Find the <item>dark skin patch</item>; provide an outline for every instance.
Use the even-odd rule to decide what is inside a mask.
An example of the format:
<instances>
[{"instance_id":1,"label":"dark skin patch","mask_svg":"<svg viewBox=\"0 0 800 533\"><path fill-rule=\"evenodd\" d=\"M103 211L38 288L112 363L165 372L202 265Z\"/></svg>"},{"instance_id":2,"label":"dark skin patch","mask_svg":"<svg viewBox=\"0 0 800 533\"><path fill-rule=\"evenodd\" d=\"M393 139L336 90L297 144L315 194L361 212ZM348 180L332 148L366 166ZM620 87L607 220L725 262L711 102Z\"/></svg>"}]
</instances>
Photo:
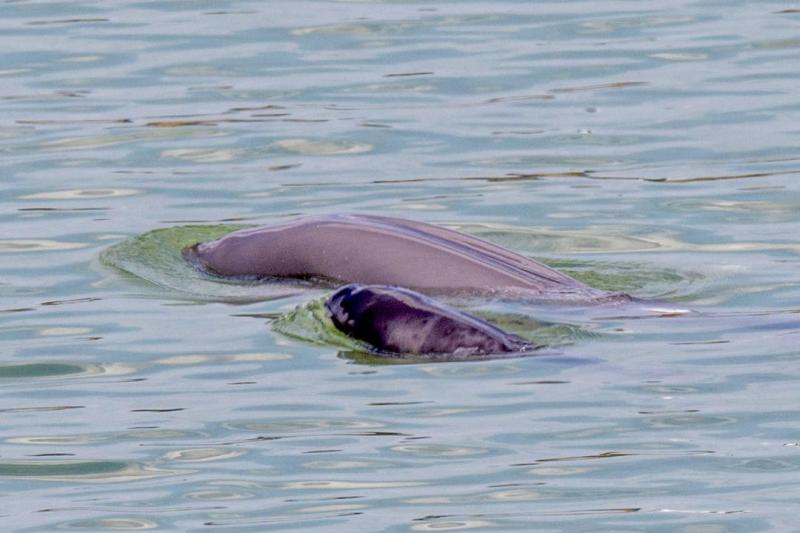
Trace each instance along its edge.
<instances>
[{"instance_id":1,"label":"dark skin patch","mask_svg":"<svg viewBox=\"0 0 800 533\"><path fill-rule=\"evenodd\" d=\"M531 342L502 330L489 323L407 289L389 286L352 284L341 288L327 300L326 305L335 326L341 331L353 338L366 342L379 352L390 354L452 354L456 359L497 354L523 354L539 348Z\"/></svg>"}]
</instances>

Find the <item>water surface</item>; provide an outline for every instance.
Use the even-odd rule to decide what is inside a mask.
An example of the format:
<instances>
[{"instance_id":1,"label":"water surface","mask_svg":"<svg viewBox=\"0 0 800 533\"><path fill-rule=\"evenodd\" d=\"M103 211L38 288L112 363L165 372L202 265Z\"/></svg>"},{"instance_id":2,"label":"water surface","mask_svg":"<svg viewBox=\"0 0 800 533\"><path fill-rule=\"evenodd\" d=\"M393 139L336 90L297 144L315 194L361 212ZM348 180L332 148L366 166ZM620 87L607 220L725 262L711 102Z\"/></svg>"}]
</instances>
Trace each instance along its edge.
<instances>
[{"instance_id":1,"label":"water surface","mask_svg":"<svg viewBox=\"0 0 800 533\"><path fill-rule=\"evenodd\" d=\"M7 1L0 4L0 417L0 522L5 530L425 531L430 530L674 531L693 532L792 530L800 464L798 389L800 216L797 75L800 12L787 2L468 1L116 2ZM181 239L306 215L343 211L415 218L472 233L563 269L594 285L664 300L697 313L669 319L577 311L511 302L471 302L471 310L517 331L549 335L560 356L471 363L377 365L345 346L297 339L274 331L272 319L322 297L323 289L215 283L192 275L170 255ZM108 267L99 257L142 242L142 253L121 256L128 270Z\"/></svg>"}]
</instances>

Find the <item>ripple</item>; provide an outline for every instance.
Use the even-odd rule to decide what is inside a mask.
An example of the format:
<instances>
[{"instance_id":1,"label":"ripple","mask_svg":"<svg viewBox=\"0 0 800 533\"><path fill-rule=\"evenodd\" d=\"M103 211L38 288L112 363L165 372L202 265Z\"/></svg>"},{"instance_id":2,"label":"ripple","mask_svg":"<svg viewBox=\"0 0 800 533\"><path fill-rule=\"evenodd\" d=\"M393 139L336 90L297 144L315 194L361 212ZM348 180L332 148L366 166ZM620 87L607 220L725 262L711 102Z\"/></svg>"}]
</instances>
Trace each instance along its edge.
<instances>
[{"instance_id":1,"label":"ripple","mask_svg":"<svg viewBox=\"0 0 800 533\"><path fill-rule=\"evenodd\" d=\"M669 61L698 61L707 59L708 55L703 53L673 52L665 52L652 54L649 56L657 59L663 59Z\"/></svg>"},{"instance_id":2,"label":"ripple","mask_svg":"<svg viewBox=\"0 0 800 533\"><path fill-rule=\"evenodd\" d=\"M507 501L511 502L516 501L533 501L545 498L546 496L540 492L527 489L523 489L518 489L493 492L487 494L488 499L499 501Z\"/></svg>"},{"instance_id":3,"label":"ripple","mask_svg":"<svg viewBox=\"0 0 800 533\"><path fill-rule=\"evenodd\" d=\"M297 509L297 512L302 513L339 513L359 510L368 508L368 506L364 504L331 504L329 505L323 505L306 507Z\"/></svg>"},{"instance_id":4,"label":"ripple","mask_svg":"<svg viewBox=\"0 0 800 533\"><path fill-rule=\"evenodd\" d=\"M447 210L448 206L442 204L430 203L401 203L399 204L394 204L387 206L389 209L400 210L427 211L440 211Z\"/></svg>"},{"instance_id":5,"label":"ripple","mask_svg":"<svg viewBox=\"0 0 800 533\"><path fill-rule=\"evenodd\" d=\"M172 475L180 473L137 464L118 461L73 461L51 462L14 462L0 462L0 477L15 478L23 478L45 480L83 482L121 482Z\"/></svg>"},{"instance_id":6,"label":"ripple","mask_svg":"<svg viewBox=\"0 0 800 533\"><path fill-rule=\"evenodd\" d=\"M133 367L114 363L110 364L92 364L47 362L39 363L7 364L0 365L0 379L17 379L28 378L59 377L73 375L122 375L136 371Z\"/></svg>"},{"instance_id":7,"label":"ripple","mask_svg":"<svg viewBox=\"0 0 800 533\"><path fill-rule=\"evenodd\" d=\"M130 196L140 194L144 192L138 189L114 188L98 188L94 189L75 189L35 193L21 196L18 198L26 200L61 200L92 199Z\"/></svg>"},{"instance_id":8,"label":"ripple","mask_svg":"<svg viewBox=\"0 0 800 533\"><path fill-rule=\"evenodd\" d=\"M99 61L105 58L104 56L96 55L82 55L80 56L74 56L68 57L61 59L61 62L68 63L89 63Z\"/></svg>"},{"instance_id":9,"label":"ripple","mask_svg":"<svg viewBox=\"0 0 800 533\"><path fill-rule=\"evenodd\" d=\"M77 24L96 23L109 22L111 19L100 17L88 17L84 18L55 19L49 20L36 20L27 22L26 25L33 26L58 25L68 25Z\"/></svg>"},{"instance_id":10,"label":"ripple","mask_svg":"<svg viewBox=\"0 0 800 533\"><path fill-rule=\"evenodd\" d=\"M223 490L203 490L193 491L185 494L184 497L188 499L215 501L231 501L247 499L255 497L254 493L245 491Z\"/></svg>"},{"instance_id":11,"label":"ripple","mask_svg":"<svg viewBox=\"0 0 800 533\"><path fill-rule=\"evenodd\" d=\"M690 199L688 200L672 200L664 203L673 209L695 213L699 210L726 212L750 215L762 221L766 215L771 219L792 220L800 207L800 203L789 201L779 202L771 201L716 199L710 200Z\"/></svg>"},{"instance_id":12,"label":"ripple","mask_svg":"<svg viewBox=\"0 0 800 533\"><path fill-rule=\"evenodd\" d=\"M440 378L451 378L458 379L468 377L495 377L507 375L519 376L520 368L515 365L498 363L497 361L486 363L455 364L447 365L425 365L417 367L423 373Z\"/></svg>"},{"instance_id":13,"label":"ripple","mask_svg":"<svg viewBox=\"0 0 800 533\"><path fill-rule=\"evenodd\" d=\"M373 461L342 460L340 461L314 461L302 464L303 466L309 469L314 470L320 469L325 470L346 470L369 469L373 469L383 465L379 462Z\"/></svg>"},{"instance_id":14,"label":"ripple","mask_svg":"<svg viewBox=\"0 0 800 533\"><path fill-rule=\"evenodd\" d=\"M435 90L437 86L427 83L421 83L408 82L406 83L393 83L371 84L349 88L344 92L360 92L383 93L413 93L430 92Z\"/></svg>"},{"instance_id":15,"label":"ripple","mask_svg":"<svg viewBox=\"0 0 800 533\"><path fill-rule=\"evenodd\" d=\"M385 427L382 423L367 420L347 419L295 418L287 418L278 420L259 422L237 422L227 423L226 427L233 429L269 433L293 433L324 430L369 430Z\"/></svg>"},{"instance_id":16,"label":"ripple","mask_svg":"<svg viewBox=\"0 0 800 533\"><path fill-rule=\"evenodd\" d=\"M333 141L302 139L285 139L274 143L274 145L286 151L293 153L307 155L332 155L355 154L367 153L373 150L373 146L369 144L341 141Z\"/></svg>"},{"instance_id":17,"label":"ripple","mask_svg":"<svg viewBox=\"0 0 800 533\"><path fill-rule=\"evenodd\" d=\"M196 439L208 437L204 433L165 429L134 429L129 431L89 434L65 435L25 436L6 439L7 443L30 445L46 445L50 446L57 445L87 445L124 440L133 440L140 442L154 440Z\"/></svg>"},{"instance_id":18,"label":"ripple","mask_svg":"<svg viewBox=\"0 0 800 533\"><path fill-rule=\"evenodd\" d=\"M426 485L422 482L408 481L376 481L372 482L356 481L328 480L311 480L309 481L291 482L284 485L285 488L293 490L319 490L337 490L360 489L395 488L414 487Z\"/></svg>"},{"instance_id":19,"label":"ripple","mask_svg":"<svg viewBox=\"0 0 800 533\"><path fill-rule=\"evenodd\" d=\"M462 225L457 228L527 255L539 255L551 252L587 253L598 252L605 254L639 252L672 249L679 245L677 240L660 235L634 236L614 234L614 230L599 226L588 231L584 230L555 231L551 230L526 228L496 224ZM610 291L635 292L653 297L690 292L691 286L705 279L701 274L634 263L588 260L573 260L540 258L547 264L568 274L593 287Z\"/></svg>"},{"instance_id":20,"label":"ripple","mask_svg":"<svg viewBox=\"0 0 800 533\"><path fill-rule=\"evenodd\" d=\"M182 257L181 252L184 247L200 242L211 240L246 226L242 225L191 225L158 229L126 240L108 248L99 255L102 264L131 274L163 288L171 289L179 293L190 294L193 298L217 301L248 302L273 299L298 293L305 285L301 282L278 281L267 283L255 281L221 279L203 273L194 268Z\"/></svg>"},{"instance_id":21,"label":"ripple","mask_svg":"<svg viewBox=\"0 0 800 533\"><path fill-rule=\"evenodd\" d=\"M391 450L406 454L427 457L462 457L485 454L490 450L483 448L455 446L437 445L432 444L430 445L403 445L391 447Z\"/></svg>"},{"instance_id":22,"label":"ripple","mask_svg":"<svg viewBox=\"0 0 800 533\"><path fill-rule=\"evenodd\" d=\"M246 452L239 450L232 450L221 448L196 448L191 449L171 451L164 455L164 459L183 462L206 462L222 460L238 457Z\"/></svg>"},{"instance_id":23,"label":"ripple","mask_svg":"<svg viewBox=\"0 0 800 533\"><path fill-rule=\"evenodd\" d=\"M0 408L0 413L36 413L51 412L64 411L76 409L82 409L86 406L78 405L54 405L50 406L40 406L20 407Z\"/></svg>"},{"instance_id":24,"label":"ripple","mask_svg":"<svg viewBox=\"0 0 800 533\"><path fill-rule=\"evenodd\" d=\"M485 520L448 520L446 521L433 521L415 525L411 527L411 530L416 531L446 531L463 530L485 528L492 528L497 526L496 523Z\"/></svg>"},{"instance_id":25,"label":"ripple","mask_svg":"<svg viewBox=\"0 0 800 533\"><path fill-rule=\"evenodd\" d=\"M736 422L736 418L719 416L694 414L679 414L675 415L658 417L652 417L646 420L646 424L652 427L659 428L692 427L696 427L715 426L731 424Z\"/></svg>"},{"instance_id":26,"label":"ripple","mask_svg":"<svg viewBox=\"0 0 800 533\"><path fill-rule=\"evenodd\" d=\"M220 76L228 74L223 69L218 66L210 64L201 64L197 65L183 65L165 68L163 73L172 76L211 76L220 75Z\"/></svg>"},{"instance_id":27,"label":"ripple","mask_svg":"<svg viewBox=\"0 0 800 533\"><path fill-rule=\"evenodd\" d=\"M32 70L28 68L17 68L15 69L0 69L0 76L6 76L19 74L29 72Z\"/></svg>"},{"instance_id":28,"label":"ripple","mask_svg":"<svg viewBox=\"0 0 800 533\"><path fill-rule=\"evenodd\" d=\"M47 328L43 328L38 331L39 335L44 336L61 336L84 335L88 334L92 332L92 328L84 327L49 327Z\"/></svg>"},{"instance_id":29,"label":"ripple","mask_svg":"<svg viewBox=\"0 0 800 533\"><path fill-rule=\"evenodd\" d=\"M342 24L338 25L328 25L311 27L299 28L291 31L291 34L297 36L303 36L317 34L329 34L362 35L377 34L382 32L382 26L378 25L356 24Z\"/></svg>"},{"instance_id":30,"label":"ripple","mask_svg":"<svg viewBox=\"0 0 800 533\"><path fill-rule=\"evenodd\" d=\"M246 353L232 354L226 358L236 362L255 362L278 361L287 360L293 358L290 355L282 353L260 352L250 352Z\"/></svg>"},{"instance_id":31,"label":"ripple","mask_svg":"<svg viewBox=\"0 0 800 533\"><path fill-rule=\"evenodd\" d=\"M105 147L137 140L136 136L115 136L109 135L105 136L71 137L47 142L41 145L42 149L57 150L86 150Z\"/></svg>"},{"instance_id":32,"label":"ripple","mask_svg":"<svg viewBox=\"0 0 800 533\"><path fill-rule=\"evenodd\" d=\"M111 517L109 518L86 519L71 521L59 526L58 529L77 530L138 530L159 529L158 523L153 521L139 518L127 517Z\"/></svg>"},{"instance_id":33,"label":"ripple","mask_svg":"<svg viewBox=\"0 0 800 533\"><path fill-rule=\"evenodd\" d=\"M581 23L580 26L589 32L606 33L611 33L626 29L644 28L648 28L667 25L684 25L696 20L690 16L665 16L646 16L625 18L604 20L594 20Z\"/></svg>"},{"instance_id":34,"label":"ripple","mask_svg":"<svg viewBox=\"0 0 800 533\"><path fill-rule=\"evenodd\" d=\"M0 378L23 378L53 376L60 376L81 373L85 371L84 367L75 364L53 363L33 363L29 364L7 365L0 365Z\"/></svg>"},{"instance_id":35,"label":"ripple","mask_svg":"<svg viewBox=\"0 0 800 533\"><path fill-rule=\"evenodd\" d=\"M785 250L800 254L800 245L793 242L745 242L723 243L704 244L682 241L673 235L665 234L653 234L648 236L648 240L655 243L664 251L677 251L708 252L717 253L755 251Z\"/></svg>"},{"instance_id":36,"label":"ripple","mask_svg":"<svg viewBox=\"0 0 800 533\"><path fill-rule=\"evenodd\" d=\"M42 239L37 240L31 239L2 239L0 242L0 253L23 253L34 252L51 251L72 250L87 247L85 243L66 242Z\"/></svg>"},{"instance_id":37,"label":"ripple","mask_svg":"<svg viewBox=\"0 0 800 533\"><path fill-rule=\"evenodd\" d=\"M96 135L69 137L46 142L40 145L42 149L60 151L91 150L123 144L154 141L172 141L176 139L215 138L225 134L212 128L199 129L195 128L145 128L137 131L126 130L120 133L108 133L100 135ZM111 122L118 122L129 123L130 119L116 119Z\"/></svg>"},{"instance_id":38,"label":"ripple","mask_svg":"<svg viewBox=\"0 0 800 533\"><path fill-rule=\"evenodd\" d=\"M456 415L464 415L477 414L486 409L475 407L443 407L439 408L433 407L421 408L413 408L394 412L402 412L405 414L414 418L424 418L429 417L433 418L438 417L448 417Z\"/></svg>"},{"instance_id":39,"label":"ripple","mask_svg":"<svg viewBox=\"0 0 800 533\"><path fill-rule=\"evenodd\" d=\"M173 356L156 360L157 363L165 365L189 365L206 363L210 361L211 357L204 355L183 355Z\"/></svg>"},{"instance_id":40,"label":"ripple","mask_svg":"<svg viewBox=\"0 0 800 533\"><path fill-rule=\"evenodd\" d=\"M528 473L541 476L567 476L581 474L591 471L591 468L583 467L538 467L538 466L528 471Z\"/></svg>"},{"instance_id":41,"label":"ripple","mask_svg":"<svg viewBox=\"0 0 800 533\"><path fill-rule=\"evenodd\" d=\"M756 472L766 473L769 472L788 472L798 470L799 466L793 462L781 460L765 458L757 458L755 459L749 459L733 465L733 470Z\"/></svg>"},{"instance_id":42,"label":"ripple","mask_svg":"<svg viewBox=\"0 0 800 533\"><path fill-rule=\"evenodd\" d=\"M521 253L541 253L551 251L587 252L600 251L604 253L615 252L647 251L659 248L659 242L645 238L628 236L623 234L613 234L611 229L607 227L598 227L590 231L582 230L556 230L529 228L502 224L465 224L457 226L460 230L486 239L501 245L509 247Z\"/></svg>"},{"instance_id":43,"label":"ripple","mask_svg":"<svg viewBox=\"0 0 800 533\"><path fill-rule=\"evenodd\" d=\"M184 149L169 149L161 152L161 157L188 161L200 163L217 163L233 161L239 157L241 151L230 149L212 149L190 148Z\"/></svg>"}]
</instances>

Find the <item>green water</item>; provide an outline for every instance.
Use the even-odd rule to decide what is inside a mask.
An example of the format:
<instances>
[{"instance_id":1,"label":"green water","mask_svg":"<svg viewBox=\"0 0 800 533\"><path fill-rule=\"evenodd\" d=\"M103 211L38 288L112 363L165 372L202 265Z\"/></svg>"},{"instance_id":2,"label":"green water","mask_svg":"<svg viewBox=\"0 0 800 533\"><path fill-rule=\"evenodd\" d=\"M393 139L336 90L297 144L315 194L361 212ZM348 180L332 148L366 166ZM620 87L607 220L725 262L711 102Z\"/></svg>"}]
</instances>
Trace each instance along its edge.
<instances>
[{"instance_id":1,"label":"green water","mask_svg":"<svg viewBox=\"0 0 800 533\"><path fill-rule=\"evenodd\" d=\"M198 271L182 257L183 247L217 238L242 227L226 225L203 226L193 225L153 230L105 249L100 255L100 262L103 266L132 276L131 281L146 281L159 288L173 291L173 297L204 301L248 302L280 298L295 294L316 294L325 287L308 282L276 279L253 281L223 278ZM352 359L377 364L392 362L424 362L426 358L395 358L387 360L370 356L372 348L343 334L335 328L324 307L326 296L306 302L285 313L259 316L269 319L272 330L286 336L310 343L340 348ZM653 293L662 285L676 286L684 281L680 273L669 271L648 271L637 265L619 264L569 260L551 260L550 264L595 287L611 291L638 291L642 293ZM591 331L567 324L542 322L523 312L478 312L482 318L526 338L541 346L556 347L569 344L574 340L594 335ZM455 299L456 305L470 312L470 306L481 302ZM574 306L567 308L566 313L581 314ZM515 243L524 247L524 242L518 238Z\"/></svg>"},{"instance_id":2,"label":"green water","mask_svg":"<svg viewBox=\"0 0 800 533\"><path fill-rule=\"evenodd\" d=\"M800 219L797 75L799 12L786 2L497 2L334 1L90 2L21 1L0 3L0 427L0 527L4 531L100 530L227 531L617 531L742 532L795 530L800 443L798 402ZM694 312L671 317L488 300L449 302L552 348L549 356L463 363L384 364L326 324L320 305L330 288L298 283L233 282L202 275L182 262L180 248L242 227L334 212L372 213L423 220L473 234L555 266L597 287L657 299Z\"/></svg>"}]
</instances>

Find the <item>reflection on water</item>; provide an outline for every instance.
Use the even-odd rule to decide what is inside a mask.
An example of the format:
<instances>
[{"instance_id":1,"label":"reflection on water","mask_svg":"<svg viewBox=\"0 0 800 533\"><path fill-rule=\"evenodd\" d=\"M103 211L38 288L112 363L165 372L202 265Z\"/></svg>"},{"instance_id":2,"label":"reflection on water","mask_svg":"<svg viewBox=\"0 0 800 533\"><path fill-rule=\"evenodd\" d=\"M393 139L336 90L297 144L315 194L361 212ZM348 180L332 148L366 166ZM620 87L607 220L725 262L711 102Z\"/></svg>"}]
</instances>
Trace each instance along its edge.
<instances>
[{"instance_id":1,"label":"reflection on water","mask_svg":"<svg viewBox=\"0 0 800 533\"><path fill-rule=\"evenodd\" d=\"M0 365L0 379L17 379L67 376L75 374L94 375L119 375L129 373L135 370L131 368L120 364L89 364L57 363L52 363L4 364Z\"/></svg>"},{"instance_id":2,"label":"reflection on water","mask_svg":"<svg viewBox=\"0 0 800 533\"><path fill-rule=\"evenodd\" d=\"M102 461L83 462L73 461L40 461L38 462L12 462L0 463L0 477L37 479L41 480L90 482L103 483L112 482L133 481L139 479L178 474L180 472L172 472L141 465L122 462Z\"/></svg>"},{"instance_id":3,"label":"reflection on water","mask_svg":"<svg viewBox=\"0 0 800 533\"><path fill-rule=\"evenodd\" d=\"M330 430L343 431L370 430L384 427L383 423L363 420L348 420L340 419L290 419L268 422L233 422L226 424L230 428L275 435L279 438L288 434L310 431L325 431Z\"/></svg>"},{"instance_id":4,"label":"reflection on water","mask_svg":"<svg viewBox=\"0 0 800 533\"><path fill-rule=\"evenodd\" d=\"M62 525L61 529L82 531L91 530L100 530L98 531L108 530L117 531L158 529L158 523L152 520L132 517L117 517L113 518L99 519L78 520L72 521Z\"/></svg>"},{"instance_id":5,"label":"reflection on water","mask_svg":"<svg viewBox=\"0 0 800 533\"><path fill-rule=\"evenodd\" d=\"M275 142L275 145L289 152L308 155L356 154L369 152L373 148L367 144L325 141L316 141L305 139L286 139Z\"/></svg>"},{"instance_id":6,"label":"reflection on water","mask_svg":"<svg viewBox=\"0 0 800 533\"><path fill-rule=\"evenodd\" d=\"M0 240L0 253L20 253L46 251L54 251L81 248L87 246L82 243L58 242L59 241L45 240L19 239L15 240L9 239Z\"/></svg>"},{"instance_id":7,"label":"reflection on water","mask_svg":"<svg viewBox=\"0 0 800 533\"><path fill-rule=\"evenodd\" d=\"M482 0L456 3L222 0L210 3L125 1L113 3L5 1L0 18L0 220L0 476L5 487L1 521L21 531L71 530L452 531L786 531L796 529L798 389L798 189L797 10L778 2L539 2ZM513 301L457 300L452 303L553 348L542 357L462 363L386 364L328 326L319 303L331 287L220 280L193 270L180 256L181 247L243 227L342 211L416 218L471 233L546 262L600 288L653 298L693 312L667 317L637 309L558 307Z\"/></svg>"},{"instance_id":8,"label":"reflection on water","mask_svg":"<svg viewBox=\"0 0 800 533\"><path fill-rule=\"evenodd\" d=\"M109 198L139 194L142 192L135 189L74 189L70 190L66 190L36 193L20 196L20 200L64 200Z\"/></svg>"}]
</instances>

